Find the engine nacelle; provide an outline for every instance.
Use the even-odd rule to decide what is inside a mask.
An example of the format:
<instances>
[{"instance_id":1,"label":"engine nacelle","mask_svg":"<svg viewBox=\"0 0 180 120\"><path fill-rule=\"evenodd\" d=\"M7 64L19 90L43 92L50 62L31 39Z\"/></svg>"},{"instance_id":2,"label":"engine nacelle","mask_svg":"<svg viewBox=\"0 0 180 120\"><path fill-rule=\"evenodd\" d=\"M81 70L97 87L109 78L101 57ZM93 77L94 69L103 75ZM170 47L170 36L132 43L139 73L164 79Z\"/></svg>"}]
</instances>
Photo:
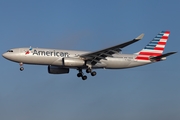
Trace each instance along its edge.
<instances>
[{"instance_id":1,"label":"engine nacelle","mask_svg":"<svg viewBox=\"0 0 180 120\"><path fill-rule=\"evenodd\" d=\"M64 66L73 67L77 67L84 66L85 65L85 61L81 59L75 58L63 58L63 64Z\"/></svg>"},{"instance_id":2,"label":"engine nacelle","mask_svg":"<svg viewBox=\"0 0 180 120\"><path fill-rule=\"evenodd\" d=\"M69 68L63 68L55 66L48 66L48 73L53 74L64 74L69 73Z\"/></svg>"}]
</instances>

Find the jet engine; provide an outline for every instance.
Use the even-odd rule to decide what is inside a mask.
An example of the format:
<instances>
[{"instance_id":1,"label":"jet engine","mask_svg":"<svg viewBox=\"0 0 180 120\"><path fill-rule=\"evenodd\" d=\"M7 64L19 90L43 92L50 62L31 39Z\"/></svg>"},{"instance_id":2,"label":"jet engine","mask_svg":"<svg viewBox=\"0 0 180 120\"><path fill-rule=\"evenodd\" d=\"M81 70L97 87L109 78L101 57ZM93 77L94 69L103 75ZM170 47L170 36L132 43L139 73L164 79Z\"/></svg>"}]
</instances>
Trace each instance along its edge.
<instances>
[{"instance_id":1,"label":"jet engine","mask_svg":"<svg viewBox=\"0 0 180 120\"><path fill-rule=\"evenodd\" d=\"M53 74L64 74L69 73L69 68L63 68L55 66L50 66L49 64L48 69L48 73Z\"/></svg>"},{"instance_id":2,"label":"jet engine","mask_svg":"<svg viewBox=\"0 0 180 120\"><path fill-rule=\"evenodd\" d=\"M77 58L63 58L63 64L64 66L73 67L77 67L84 66L85 65L85 61L81 59Z\"/></svg>"}]
</instances>

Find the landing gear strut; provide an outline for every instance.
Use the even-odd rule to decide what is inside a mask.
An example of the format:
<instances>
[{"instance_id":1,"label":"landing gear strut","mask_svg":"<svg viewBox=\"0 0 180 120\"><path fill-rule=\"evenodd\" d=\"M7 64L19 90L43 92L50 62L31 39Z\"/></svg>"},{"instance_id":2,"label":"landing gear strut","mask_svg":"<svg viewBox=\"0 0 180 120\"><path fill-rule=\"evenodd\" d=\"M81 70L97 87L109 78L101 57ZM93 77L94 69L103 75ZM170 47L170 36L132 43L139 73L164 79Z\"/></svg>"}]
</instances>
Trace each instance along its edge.
<instances>
[{"instance_id":1,"label":"landing gear strut","mask_svg":"<svg viewBox=\"0 0 180 120\"><path fill-rule=\"evenodd\" d=\"M24 69L22 61L20 64L19 62L20 67L20 71L23 71Z\"/></svg>"}]
</instances>

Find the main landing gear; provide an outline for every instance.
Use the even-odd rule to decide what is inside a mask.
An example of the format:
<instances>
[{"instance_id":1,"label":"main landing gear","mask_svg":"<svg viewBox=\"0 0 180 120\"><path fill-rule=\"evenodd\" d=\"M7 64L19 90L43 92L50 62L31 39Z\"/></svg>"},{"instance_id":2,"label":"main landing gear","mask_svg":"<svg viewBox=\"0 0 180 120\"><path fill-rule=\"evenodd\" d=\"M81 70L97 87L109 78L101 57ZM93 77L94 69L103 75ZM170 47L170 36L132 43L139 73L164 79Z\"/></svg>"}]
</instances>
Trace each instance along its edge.
<instances>
[{"instance_id":1,"label":"main landing gear","mask_svg":"<svg viewBox=\"0 0 180 120\"><path fill-rule=\"evenodd\" d=\"M93 72L92 69L88 68L87 70L86 68L86 73L91 73L91 76L95 76L97 74L94 70Z\"/></svg>"},{"instance_id":2,"label":"main landing gear","mask_svg":"<svg viewBox=\"0 0 180 120\"><path fill-rule=\"evenodd\" d=\"M79 70L79 74L78 72L77 77L82 77L82 80L86 80L87 78L86 74L85 76L84 73L83 74L82 69L77 69Z\"/></svg>"},{"instance_id":3,"label":"main landing gear","mask_svg":"<svg viewBox=\"0 0 180 120\"><path fill-rule=\"evenodd\" d=\"M19 62L20 67L20 71L23 71L24 69L22 61L20 64Z\"/></svg>"},{"instance_id":4,"label":"main landing gear","mask_svg":"<svg viewBox=\"0 0 180 120\"><path fill-rule=\"evenodd\" d=\"M86 74L85 76L84 73L83 74L82 69L78 69L79 73L78 72L77 77L82 77L82 80L86 80L87 78ZM87 70L86 68L86 73L91 73L91 76L95 76L97 74L94 70L92 73L92 69L88 68Z\"/></svg>"}]
</instances>

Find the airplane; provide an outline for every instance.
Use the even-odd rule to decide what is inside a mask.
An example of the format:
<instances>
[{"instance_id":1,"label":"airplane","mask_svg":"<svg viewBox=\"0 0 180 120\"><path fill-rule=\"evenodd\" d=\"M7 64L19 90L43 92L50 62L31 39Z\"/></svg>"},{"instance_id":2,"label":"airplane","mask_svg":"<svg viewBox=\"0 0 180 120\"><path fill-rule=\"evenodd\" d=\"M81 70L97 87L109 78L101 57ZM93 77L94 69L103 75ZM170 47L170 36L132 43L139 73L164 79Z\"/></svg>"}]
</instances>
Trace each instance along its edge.
<instances>
[{"instance_id":1,"label":"airplane","mask_svg":"<svg viewBox=\"0 0 180 120\"><path fill-rule=\"evenodd\" d=\"M57 49L37 48L31 48L33 47L25 48L17 48L11 49L4 53L2 56L7 59L11 61L19 63L20 67L20 71L24 70L23 64L46 65L48 66L48 73L53 74L65 74L69 73L70 69L77 69L78 71L77 77L81 77L83 79L81 80L86 80L88 76L84 75L83 70L87 70L85 71L93 76L97 74L93 69L122 69L135 67L149 64L165 60L167 56L177 53L175 52L171 52L163 54L164 49L170 33L170 31L162 31L154 37L142 50L136 53L132 54L123 54L121 53L122 49L123 48L136 42L142 39L144 35L144 34L139 35L139 36L127 42L93 52L84 51L64 50Z\"/></svg>"}]
</instances>

